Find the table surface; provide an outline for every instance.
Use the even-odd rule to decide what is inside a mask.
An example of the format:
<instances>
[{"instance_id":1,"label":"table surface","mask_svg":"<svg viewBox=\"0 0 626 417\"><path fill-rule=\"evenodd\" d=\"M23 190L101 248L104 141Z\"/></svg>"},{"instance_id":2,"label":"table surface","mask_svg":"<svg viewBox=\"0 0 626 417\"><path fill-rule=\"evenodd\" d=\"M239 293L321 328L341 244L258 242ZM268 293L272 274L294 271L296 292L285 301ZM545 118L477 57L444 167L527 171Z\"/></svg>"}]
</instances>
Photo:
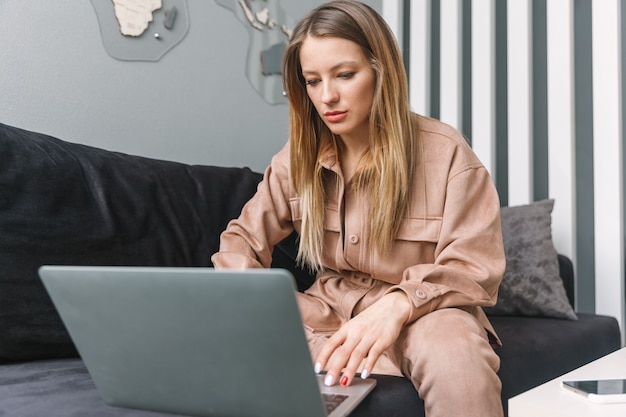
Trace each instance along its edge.
<instances>
[{"instance_id":1,"label":"table surface","mask_svg":"<svg viewBox=\"0 0 626 417\"><path fill-rule=\"evenodd\" d=\"M595 403L582 396L563 389L560 385L562 380L583 379L603 379L626 378L626 347L619 350L523 393L510 399L508 403L509 409L508 413L509 417L584 417L592 416L605 417L626 417L626 403L610 404L601 404Z\"/></svg>"}]
</instances>

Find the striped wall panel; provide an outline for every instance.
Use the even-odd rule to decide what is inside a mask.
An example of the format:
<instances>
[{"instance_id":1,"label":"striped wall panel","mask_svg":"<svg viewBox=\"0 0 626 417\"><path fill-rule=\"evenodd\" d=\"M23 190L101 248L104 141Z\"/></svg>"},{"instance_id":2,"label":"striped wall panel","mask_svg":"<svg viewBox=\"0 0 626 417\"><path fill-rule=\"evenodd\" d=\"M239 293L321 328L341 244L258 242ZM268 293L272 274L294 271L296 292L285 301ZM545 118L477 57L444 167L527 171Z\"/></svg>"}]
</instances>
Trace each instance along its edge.
<instances>
[{"instance_id":1,"label":"striped wall panel","mask_svg":"<svg viewBox=\"0 0 626 417\"><path fill-rule=\"evenodd\" d=\"M622 161L621 148L622 144L621 125L620 69L619 50L620 41L619 0L595 0L592 4L592 30L593 108L594 182L595 197L594 202L594 228L596 236L595 253L596 290L595 297L596 311L611 315L623 313L623 299L615 289L623 288L623 279L617 272L623 272L623 248Z\"/></svg>"},{"instance_id":2,"label":"striped wall panel","mask_svg":"<svg viewBox=\"0 0 626 417\"><path fill-rule=\"evenodd\" d=\"M431 47L431 26L429 16L431 15L430 0L412 0L410 10L410 23L409 40L410 50L409 67L411 70L411 83L410 98L413 109L420 114L431 114L429 97L431 93L430 74L430 66L425 64L430 63Z\"/></svg>"},{"instance_id":3,"label":"striped wall panel","mask_svg":"<svg viewBox=\"0 0 626 417\"><path fill-rule=\"evenodd\" d=\"M574 171L573 151L575 144L574 140L573 71L573 2L569 0L552 0L546 3L547 39L547 111L548 129L547 134L550 139L548 143L548 182L549 194L556 202L553 212L553 232L555 244L563 254L574 257L576 252L574 230L575 211L574 188L572 178Z\"/></svg>"},{"instance_id":4,"label":"striped wall panel","mask_svg":"<svg viewBox=\"0 0 626 417\"><path fill-rule=\"evenodd\" d=\"M577 310L616 316L624 333L626 298L624 242L625 173L623 167L625 137L622 122L625 112L623 103L626 92L624 64L626 45L626 0L383 0L383 15L388 9L406 16L393 18L395 28L408 59L411 105L417 112L446 121L463 132L493 177L504 205L518 205L554 197L553 238L558 251L571 257L576 268Z\"/></svg>"},{"instance_id":5,"label":"striped wall panel","mask_svg":"<svg viewBox=\"0 0 626 417\"><path fill-rule=\"evenodd\" d=\"M471 41L470 45L472 52L470 61L471 65L471 78L472 92L470 101L472 109L471 117L472 145L474 150L491 174L495 173L495 147L493 146L495 138L495 0L472 0L470 12L471 32Z\"/></svg>"},{"instance_id":6,"label":"striped wall panel","mask_svg":"<svg viewBox=\"0 0 626 417\"><path fill-rule=\"evenodd\" d=\"M441 30L439 35L440 43L440 48L439 52L440 60L440 73L439 84L440 98L439 117L442 121L459 127L461 120L461 109L462 96L457 93L461 90L461 61L462 57L461 38L462 23L461 18L461 0L441 0L440 19L439 26Z\"/></svg>"},{"instance_id":7,"label":"striped wall panel","mask_svg":"<svg viewBox=\"0 0 626 417\"><path fill-rule=\"evenodd\" d=\"M517 52L506 56L507 62L507 122L508 151L507 159L509 171L513 174L508 176L508 205L515 205L524 204L532 199L532 123L532 93L531 88L532 62L531 1L527 0L511 1L506 12L507 36L507 50ZM473 131L472 135L478 133Z\"/></svg>"}]
</instances>

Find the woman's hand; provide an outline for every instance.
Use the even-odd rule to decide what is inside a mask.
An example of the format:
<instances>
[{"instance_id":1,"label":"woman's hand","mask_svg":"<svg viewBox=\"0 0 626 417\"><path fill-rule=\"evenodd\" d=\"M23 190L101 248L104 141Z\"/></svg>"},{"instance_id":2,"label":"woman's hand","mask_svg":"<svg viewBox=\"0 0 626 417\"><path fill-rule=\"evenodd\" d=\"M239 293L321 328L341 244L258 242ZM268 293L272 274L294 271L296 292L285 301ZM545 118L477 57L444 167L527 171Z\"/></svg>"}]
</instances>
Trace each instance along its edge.
<instances>
[{"instance_id":1,"label":"woman's hand","mask_svg":"<svg viewBox=\"0 0 626 417\"><path fill-rule=\"evenodd\" d=\"M360 365L364 361L364 366L361 372L361 377L366 379L378 359L397 339L410 314L411 303L403 292L398 291L386 295L346 323L332 336L328 339L317 358L315 369L318 374L323 369L327 369L325 385L334 385L338 376L343 372L339 384L346 386L350 384Z\"/></svg>"}]
</instances>

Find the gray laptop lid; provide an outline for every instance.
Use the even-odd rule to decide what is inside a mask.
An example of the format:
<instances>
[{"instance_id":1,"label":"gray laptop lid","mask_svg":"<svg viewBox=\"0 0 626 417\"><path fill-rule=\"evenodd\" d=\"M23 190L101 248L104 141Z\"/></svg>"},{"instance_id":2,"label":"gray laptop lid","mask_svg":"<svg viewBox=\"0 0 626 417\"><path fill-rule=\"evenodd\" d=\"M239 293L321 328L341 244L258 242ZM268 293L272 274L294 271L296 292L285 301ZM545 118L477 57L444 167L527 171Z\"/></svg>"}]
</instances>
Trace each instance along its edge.
<instances>
[{"instance_id":1,"label":"gray laptop lid","mask_svg":"<svg viewBox=\"0 0 626 417\"><path fill-rule=\"evenodd\" d=\"M40 276L92 377L101 396L110 404L175 413L208 416L282 416L317 417L326 416L321 400L319 383L315 377L294 293L294 280L286 270L217 271L209 268L72 267L45 266L40 269ZM355 379L354 389L363 391L361 397L371 390Z\"/></svg>"}]
</instances>

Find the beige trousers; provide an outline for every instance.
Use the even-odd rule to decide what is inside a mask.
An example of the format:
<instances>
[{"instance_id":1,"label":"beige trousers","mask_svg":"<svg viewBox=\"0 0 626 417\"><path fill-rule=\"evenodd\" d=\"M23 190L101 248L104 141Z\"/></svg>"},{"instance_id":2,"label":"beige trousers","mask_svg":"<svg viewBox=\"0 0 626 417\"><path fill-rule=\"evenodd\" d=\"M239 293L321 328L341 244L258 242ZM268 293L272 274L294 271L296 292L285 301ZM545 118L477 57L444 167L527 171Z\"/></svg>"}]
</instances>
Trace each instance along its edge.
<instances>
[{"instance_id":1,"label":"beige trousers","mask_svg":"<svg viewBox=\"0 0 626 417\"><path fill-rule=\"evenodd\" d=\"M497 374L500 362L488 340L487 332L473 315L461 309L449 308L431 312L405 327L396 342L378 362L393 365L374 368L373 373L395 373L394 368L410 379L424 402L427 417L475 416L480 417L501 417L503 413L501 399L501 383ZM355 274L349 277L326 275L318 278L313 286L304 294L298 293L298 301L311 351L314 360L328 337L336 331L341 325L380 298L391 284Z\"/></svg>"}]
</instances>

